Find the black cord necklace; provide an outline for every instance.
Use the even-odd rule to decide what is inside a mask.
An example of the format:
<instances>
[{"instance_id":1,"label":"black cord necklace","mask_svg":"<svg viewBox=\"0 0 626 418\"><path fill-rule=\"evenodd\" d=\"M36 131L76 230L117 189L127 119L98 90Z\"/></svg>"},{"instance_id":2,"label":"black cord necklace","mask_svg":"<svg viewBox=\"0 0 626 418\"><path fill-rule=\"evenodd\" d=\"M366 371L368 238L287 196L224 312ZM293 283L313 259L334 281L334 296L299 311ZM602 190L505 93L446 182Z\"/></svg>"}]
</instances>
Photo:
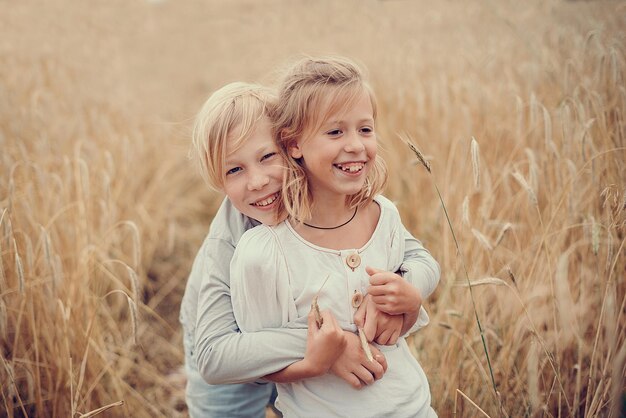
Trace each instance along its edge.
<instances>
[{"instance_id":1,"label":"black cord necklace","mask_svg":"<svg viewBox=\"0 0 626 418\"><path fill-rule=\"evenodd\" d=\"M305 226L316 229L325 230L330 230L337 229L346 225L352 221L355 217L357 213L358 209L358 205L355 209L355 211L349 220L337 226L331 227L321 227L308 224L304 222L303 223Z\"/></svg>"}]
</instances>

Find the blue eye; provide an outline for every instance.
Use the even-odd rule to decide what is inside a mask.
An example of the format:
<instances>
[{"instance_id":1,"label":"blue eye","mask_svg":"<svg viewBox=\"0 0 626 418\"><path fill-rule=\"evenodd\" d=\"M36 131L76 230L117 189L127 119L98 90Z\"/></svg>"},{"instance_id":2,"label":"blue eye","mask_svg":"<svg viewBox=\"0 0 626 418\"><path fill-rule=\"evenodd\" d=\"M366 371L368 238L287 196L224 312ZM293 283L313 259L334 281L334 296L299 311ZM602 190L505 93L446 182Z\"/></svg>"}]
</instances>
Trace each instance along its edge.
<instances>
[{"instance_id":1,"label":"blue eye","mask_svg":"<svg viewBox=\"0 0 626 418\"><path fill-rule=\"evenodd\" d=\"M338 136L342 134L343 132L339 129L334 129L327 132L327 135L332 136Z\"/></svg>"},{"instance_id":2,"label":"blue eye","mask_svg":"<svg viewBox=\"0 0 626 418\"><path fill-rule=\"evenodd\" d=\"M366 134L370 134L374 132L374 129L371 127L363 127L359 130L363 133Z\"/></svg>"},{"instance_id":3,"label":"blue eye","mask_svg":"<svg viewBox=\"0 0 626 418\"><path fill-rule=\"evenodd\" d=\"M242 170L241 167L236 167L229 169L226 173L227 176L233 174L234 174Z\"/></svg>"}]
</instances>

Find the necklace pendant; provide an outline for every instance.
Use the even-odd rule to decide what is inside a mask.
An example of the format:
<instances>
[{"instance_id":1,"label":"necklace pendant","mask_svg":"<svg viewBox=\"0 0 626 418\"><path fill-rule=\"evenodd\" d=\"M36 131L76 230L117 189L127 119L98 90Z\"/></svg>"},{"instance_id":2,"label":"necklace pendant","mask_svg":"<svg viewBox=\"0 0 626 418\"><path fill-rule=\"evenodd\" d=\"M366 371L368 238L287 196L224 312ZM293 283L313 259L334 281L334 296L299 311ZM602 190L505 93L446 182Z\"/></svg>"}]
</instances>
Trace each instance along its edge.
<instances>
[{"instance_id":1,"label":"necklace pendant","mask_svg":"<svg viewBox=\"0 0 626 418\"><path fill-rule=\"evenodd\" d=\"M357 267L361 264L361 258L358 253L355 252L347 257L346 258L346 264L352 269L353 273Z\"/></svg>"}]
</instances>

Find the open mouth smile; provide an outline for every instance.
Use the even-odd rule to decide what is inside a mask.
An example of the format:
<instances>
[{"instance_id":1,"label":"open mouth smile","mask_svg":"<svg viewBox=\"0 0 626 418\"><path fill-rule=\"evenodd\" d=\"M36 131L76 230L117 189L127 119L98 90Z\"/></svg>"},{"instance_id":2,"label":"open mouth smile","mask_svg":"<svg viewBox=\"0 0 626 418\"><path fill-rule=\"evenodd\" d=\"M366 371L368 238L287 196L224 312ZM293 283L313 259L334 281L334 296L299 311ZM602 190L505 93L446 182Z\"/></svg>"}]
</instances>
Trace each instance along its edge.
<instances>
[{"instance_id":1,"label":"open mouth smile","mask_svg":"<svg viewBox=\"0 0 626 418\"><path fill-rule=\"evenodd\" d=\"M251 203L252 206L259 208L265 208L269 206L277 200L279 196L279 192L277 192L273 194L263 198L255 202Z\"/></svg>"},{"instance_id":2,"label":"open mouth smile","mask_svg":"<svg viewBox=\"0 0 626 418\"><path fill-rule=\"evenodd\" d=\"M351 174L355 174L361 172L365 166L365 162L346 162L348 163L343 163L333 164L333 166L343 171L343 172Z\"/></svg>"}]
</instances>

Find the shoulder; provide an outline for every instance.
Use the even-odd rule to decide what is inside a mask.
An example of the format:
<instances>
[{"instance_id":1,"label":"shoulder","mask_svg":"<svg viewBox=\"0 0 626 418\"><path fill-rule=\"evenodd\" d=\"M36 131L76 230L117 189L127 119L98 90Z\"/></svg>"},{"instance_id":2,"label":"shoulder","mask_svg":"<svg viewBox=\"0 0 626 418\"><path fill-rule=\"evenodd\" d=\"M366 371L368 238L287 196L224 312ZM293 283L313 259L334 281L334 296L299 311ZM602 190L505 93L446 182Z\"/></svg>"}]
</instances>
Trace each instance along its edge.
<instances>
[{"instance_id":1,"label":"shoulder","mask_svg":"<svg viewBox=\"0 0 626 418\"><path fill-rule=\"evenodd\" d=\"M228 198L224 198L212 221L207 239L219 239L227 241L236 246L238 241L246 231L254 227L258 222L244 215L234 207Z\"/></svg>"},{"instance_id":2,"label":"shoulder","mask_svg":"<svg viewBox=\"0 0 626 418\"><path fill-rule=\"evenodd\" d=\"M380 206L381 212L381 219L390 221L392 223L401 222L400 214L395 204L390 200L382 195L378 195L373 199Z\"/></svg>"},{"instance_id":3,"label":"shoulder","mask_svg":"<svg viewBox=\"0 0 626 418\"><path fill-rule=\"evenodd\" d=\"M405 249L405 244L402 235L404 230L399 212L394 203L382 195L377 195L374 200L379 204L381 211L379 225L379 230L384 238L385 248L388 253L388 271L394 271L398 270L403 260Z\"/></svg>"},{"instance_id":4,"label":"shoulder","mask_svg":"<svg viewBox=\"0 0 626 418\"><path fill-rule=\"evenodd\" d=\"M274 227L263 224L260 224L244 232L238 244L239 245L248 245L251 243L257 243L277 240L278 236Z\"/></svg>"},{"instance_id":5,"label":"shoulder","mask_svg":"<svg viewBox=\"0 0 626 418\"><path fill-rule=\"evenodd\" d=\"M236 247L236 251L239 255L249 260L254 259L260 262L265 262L282 252L278 235L274 227L261 224L253 228L246 231L241 237Z\"/></svg>"}]
</instances>

